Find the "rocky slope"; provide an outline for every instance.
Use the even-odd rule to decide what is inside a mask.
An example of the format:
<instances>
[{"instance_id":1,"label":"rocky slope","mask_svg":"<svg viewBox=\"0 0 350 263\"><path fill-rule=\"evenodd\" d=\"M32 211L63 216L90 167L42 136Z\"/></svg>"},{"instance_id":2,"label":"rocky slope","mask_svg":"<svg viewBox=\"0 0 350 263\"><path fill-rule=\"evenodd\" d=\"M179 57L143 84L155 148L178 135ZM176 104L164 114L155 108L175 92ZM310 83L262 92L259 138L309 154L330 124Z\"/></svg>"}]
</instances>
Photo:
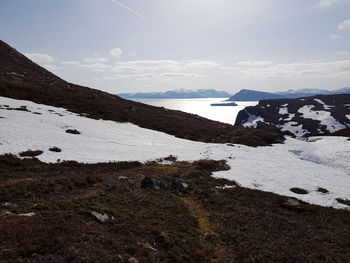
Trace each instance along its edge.
<instances>
[{"instance_id":1,"label":"rocky slope","mask_svg":"<svg viewBox=\"0 0 350 263\"><path fill-rule=\"evenodd\" d=\"M240 126L266 129L267 128L278 130L279 129L284 132L298 136L328 134L350 127L350 94L339 94L335 95L323 95L298 99L290 99L268 100L260 101L258 106L248 107L238 114L235 125Z\"/></svg>"},{"instance_id":2,"label":"rocky slope","mask_svg":"<svg viewBox=\"0 0 350 263\"><path fill-rule=\"evenodd\" d=\"M194 115L177 111L164 109L122 99L114 95L97 90L72 84L61 79L34 63L4 42L0 41L0 95L12 98L30 100L35 102L53 106L63 107L71 111L78 113L85 113L92 118L111 120L121 122L130 122L145 128L156 130L187 139L206 142L239 143L253 146L270 144L283 141L281 134L273 131L259 131L251 129L233 127L233 126L213 121Z\"/></svg>"}]
</instances>

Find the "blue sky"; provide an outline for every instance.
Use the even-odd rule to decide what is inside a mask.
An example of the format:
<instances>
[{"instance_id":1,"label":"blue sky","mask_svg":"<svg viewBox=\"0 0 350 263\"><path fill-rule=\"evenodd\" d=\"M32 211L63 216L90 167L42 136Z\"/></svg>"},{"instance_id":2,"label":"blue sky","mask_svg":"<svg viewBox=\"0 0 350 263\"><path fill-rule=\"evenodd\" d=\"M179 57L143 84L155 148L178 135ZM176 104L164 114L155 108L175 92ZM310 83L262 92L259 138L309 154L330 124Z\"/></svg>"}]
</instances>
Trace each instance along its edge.
<instances>
[{"instance_id":1,"label":"blue sky","mask_svg":"<svg viewBox=\"0 0 350 263\"><path fill-rule=\"evenodd\" d=\"M233 93L243 88L268 91L279 91L304 88L334 89L350 86L350 0L172 0L33 0L29 1L17 0L5 0L1 2L0 17L1 39L25 54L33 60L66 80L113 93L128 92L162 91L183 88L188 89L211 88L228 91Z\"/></svg>"}]
</instances>

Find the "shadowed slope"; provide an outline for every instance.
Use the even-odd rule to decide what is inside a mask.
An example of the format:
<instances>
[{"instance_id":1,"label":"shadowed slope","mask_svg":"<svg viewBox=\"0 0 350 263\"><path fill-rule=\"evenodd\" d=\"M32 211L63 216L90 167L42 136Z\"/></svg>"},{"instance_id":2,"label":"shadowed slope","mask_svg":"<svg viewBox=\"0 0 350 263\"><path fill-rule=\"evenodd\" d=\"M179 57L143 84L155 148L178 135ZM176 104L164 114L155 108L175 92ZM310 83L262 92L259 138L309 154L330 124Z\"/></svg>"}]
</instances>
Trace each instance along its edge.
<instances>
[{"instance_id":1,"label":"shadowed slope","mask_svg":"<svg viewBox=\"0 0 350 263\"><path fill-rule=\"evenodd\" d=\"M210 120L191 114L181 112L147 105L122 99L111 94L97 90L72 84L63 80L41 67L34 63L4 42L0 41L0 96L26 100L30 100L35 102L53 106L63 107L77 113L86 113L88 117L123 122L130 122L145 128L151 129L167 133L178 137L192 140L205 142L238 143L253 146L261 146L283 141L282 135L278 132L274 131L240 128Z\"/></svg>"}]
</instances>

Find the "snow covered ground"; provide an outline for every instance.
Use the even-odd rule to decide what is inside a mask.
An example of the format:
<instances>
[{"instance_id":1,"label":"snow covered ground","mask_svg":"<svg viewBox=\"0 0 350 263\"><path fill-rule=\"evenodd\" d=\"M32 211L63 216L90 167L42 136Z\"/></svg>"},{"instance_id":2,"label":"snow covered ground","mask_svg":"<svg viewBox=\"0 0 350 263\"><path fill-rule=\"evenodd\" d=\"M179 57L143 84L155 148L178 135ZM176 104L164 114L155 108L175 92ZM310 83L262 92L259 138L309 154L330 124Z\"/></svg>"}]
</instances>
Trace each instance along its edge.
<instances>
[{"instance_id":1,"label":"snow covered ground","mask_svg":"<svg viewBox=\"0 0 350 263\"><path fill-rule=\"evenodd\" d=\"M350 141L342 137L322 137L314 138L310 141L288 138L285 144L280 144L269 147L262 147L254 148L240 145L230 146L222 144L210 144L190 141L173 137L163 133L141 128L132 124L90 119L70 112L64 109L37 104L29 101L23 101L0 97L0 154L9 153L17 154L28 149L35 150L41 150L45 153L37 157L42 161L49 162L54 162L58 160L73 160L89 163L115 161L140 161L144 162L173 155L180 160L192 161L202 159L226 160L232 170L217 172L212 176L233 180L245 187L273 192L282 195L295 197L310 203L348 209L349 207L337 202L335 198L350 199ZM305 195L295 194L289 190L294 187L304 188L310 192ZM73 134L65 133L67 129L77 129L82 134ZM55 145L63 151L56 153L48 150ZM316 191L320 187L330 190L327 195ZM19 108L24 105L30 111L16 110L8 110L8 108Z\"/></svg>"}]
</instances>

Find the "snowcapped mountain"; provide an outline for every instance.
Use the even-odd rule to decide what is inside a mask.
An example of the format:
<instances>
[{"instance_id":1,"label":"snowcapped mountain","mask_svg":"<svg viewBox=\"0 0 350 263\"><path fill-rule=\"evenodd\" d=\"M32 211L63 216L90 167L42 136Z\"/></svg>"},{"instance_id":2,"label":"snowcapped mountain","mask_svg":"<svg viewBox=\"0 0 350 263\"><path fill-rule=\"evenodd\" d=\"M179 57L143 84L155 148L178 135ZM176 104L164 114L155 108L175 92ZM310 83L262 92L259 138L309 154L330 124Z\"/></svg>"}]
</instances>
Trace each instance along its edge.
<instances>
[{"instance_id":1,"label":"snowcapped mountain","mask_svg":"<svg viewBox=\"0 0 350 263\"><path fill-rule=\"evenodd\" d=\"M136 99L134 98L141 99L169 99L192 98L227 98L231 96L230 94L224 91L219 91L212 89L205 89L191 90L181 89L179 90L174 90L163 92L138 93L122 93L116 94L119 96L126 99Z\"/></svg>"},{"instance_id":2,"label":"snowcapped mountain","mask_svg":"<svg viewBox=\"0 0 350 263\"><path fill-rule=\"evenodd\" d=\"M277 100L268 100L260 101L258 106L248 107L238 114L235 125L247 127L279 129L284 132L287 132L296 136L312 135L329 134L350 127L350 94L344 94L340 95L323 95L298 99L293 99L287 100L283 99Z\"/></svg>"},{"instance_id":3,"label":"snowcapped mountain","mask_svg":"<svg viewBox=\"0 0 350 263\"><path fill-rule=\"evenodd\" d=\"M341 88L343 89L333 90L310 89L289 90L284 92L278 92L274 93L259 91L244 89L241 90L237 93L228 99L231 101L258 101L262 100L281 99L293 99L306 97L318 95L344 94L350 94L350 88Z\"/></svg>"}]
</instances>

